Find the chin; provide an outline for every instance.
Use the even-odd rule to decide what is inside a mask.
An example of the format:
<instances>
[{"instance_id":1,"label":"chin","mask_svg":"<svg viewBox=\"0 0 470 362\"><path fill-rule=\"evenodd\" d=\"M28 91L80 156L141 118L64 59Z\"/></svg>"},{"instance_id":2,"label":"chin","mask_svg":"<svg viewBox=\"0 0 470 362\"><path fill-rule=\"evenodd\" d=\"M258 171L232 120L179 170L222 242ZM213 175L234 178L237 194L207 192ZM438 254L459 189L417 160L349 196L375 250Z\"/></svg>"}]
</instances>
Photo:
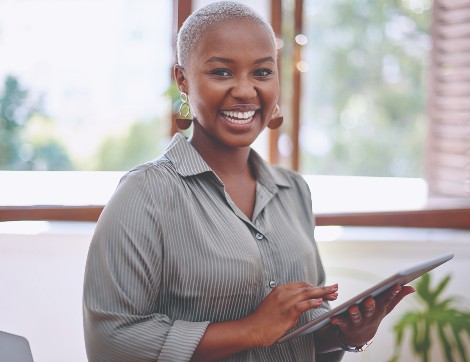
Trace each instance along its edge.
<instances>
[{"instance_id":1,"label":"chin","mask_svg":"<svg viewBox=\"0 0 470 362\"><path fill-rule=\"evenodd\" d=\"M249 147L253 144L256 139L256 138L249 137L251 138L243 137L231 137L231 139L225 140L223 142L226 146L234 148L244 148Z\"/></svg>"}]
</instances>

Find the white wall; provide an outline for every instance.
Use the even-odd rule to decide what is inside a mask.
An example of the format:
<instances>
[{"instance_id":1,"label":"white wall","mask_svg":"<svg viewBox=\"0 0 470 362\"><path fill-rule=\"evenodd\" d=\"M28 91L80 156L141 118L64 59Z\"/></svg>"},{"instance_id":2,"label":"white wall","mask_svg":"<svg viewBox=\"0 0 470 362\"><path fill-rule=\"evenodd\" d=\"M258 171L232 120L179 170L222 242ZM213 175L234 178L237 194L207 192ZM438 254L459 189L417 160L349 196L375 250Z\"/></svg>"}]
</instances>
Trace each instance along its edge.
<instances>
[{"instance_id":1,"label":"white wall","mask_svg":"<svg viewBox=\"0 0 470 362\"><path fill-rule=\"evenodd\" d=\"M433 287L444 276L451 274L452 278L445 296L456 295L464 297L459 306L470 312L470 290L467 286L470 273L470 231L441 230L437 229L375 228L354 228L324 227L317 230L317 240L323 240L319 244L323 262L327 271L327 283L339 283L339 298L334 305L344 302L358 292L365 290L371 285L416 262L423 261L452 251L456 254L452 260L431 272L431 280ZM393 324L404 312L420 306L415 296L408 296L382 323L370 347L364 353L347 353L343 362L385 362L392 356L395 349L394 344ZM403 352L399 361L416 362L421 361L411 355L407 340L403 346ZM437 345L434 345L430 362L441 362L445 360ZM467 354L470 354L470 341L467 339Z\"/></svg>"},{"instance_id":2,"label":"white wall","mask_svg":"<svg viewBox=\"0 0 470 362\"><path fill-rule=\"evenodd\" d=\"M0 223L0 330L25 336L30 342L35 362L81 362L86 360L83 338L81 300L84 267L89 244L94 227L94 223L26 222ZM433 273L436 279L451 272L453 277L449 290L450 294L465 296L467 305L470 297L467 280L470 269L470 232L439 230L349 228L318 228L316 234L330 283L340 282L340 302L365 289L374 282L416 261L422 260L450 251L455 251L455 259ZM392 355L394 342L391 327L393 320L402 312L413 305L411 298L384 321L373 343L367 351L361 354L348 354L343 361L385 361ZM406 355L401 361L419 361ZM436 353L431 361L443 361Z\"/></svg>"},{"instance_id":3,"label":"white wall","mask_svg":"<svg viewBox=\"0 0 470 362\"><path fill-rule=\"evenodd\" d=\"M83 337L81 304L83 276L86 256L94 224L31 222L22 222L18 223L0 223L0 330L24 336L29 340L35 362L81 362L86 360Z\"/></svg>"}]
</instances>

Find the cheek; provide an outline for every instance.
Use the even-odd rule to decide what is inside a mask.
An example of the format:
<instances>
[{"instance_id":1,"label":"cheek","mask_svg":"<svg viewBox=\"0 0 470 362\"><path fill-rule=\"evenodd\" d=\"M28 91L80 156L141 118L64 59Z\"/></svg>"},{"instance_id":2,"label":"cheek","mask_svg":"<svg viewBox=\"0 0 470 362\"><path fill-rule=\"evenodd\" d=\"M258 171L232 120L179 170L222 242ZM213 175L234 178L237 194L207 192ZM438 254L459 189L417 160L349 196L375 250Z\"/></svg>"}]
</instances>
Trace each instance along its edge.
<instances>
[{"instance_id":1,"label":"cheek","mask_svg":"<svg viewBox=\"0 0 470 362\"><path fill-rule=\"evenodd\" d=\"M278 103L279 99L279 92L277 87L273 87L266 92L264 98L265 103L265 107L269 109L269 113L270 115L274 112L275 108Z\"/></svg>"},{"instance_id":2,"label":"cheek","mask_svg":"<svg viewBox=\"0 0 470 362\"><path fill-rule=\"evenodd\" d=\"M225 91L214 85L209 84L208 82L204 83L200 82L197 87L194 87L191 91L192 97L190 97L190 104L193 116L206 117L216 114L219 107L225 95Z\"/></svg>"},{"instance_id":3,"label":"cheek","mask_svg":"<svg viewBox=\"0 0 470 362\"><path fill-rule=\"evenodd\" d=\"M263 92L266 104L277 104L277 103L279 99L279 84L277 81L269 84L268 86L264 87Z\"/></svg>"},{"instance_id":4,"label":"cheek","mask_svg":"<svg viewBox=\"0 0 470 362\"><path fill-rule=\"evenodd\" d=\"M199 118L200 121L207 118L212 114L216 112L216 107L211 97L202 97L198 96L191 99L190 104L191 110L193 117ZM197 93L198 95L205 93Z\"/></svg>"}]
</instances>

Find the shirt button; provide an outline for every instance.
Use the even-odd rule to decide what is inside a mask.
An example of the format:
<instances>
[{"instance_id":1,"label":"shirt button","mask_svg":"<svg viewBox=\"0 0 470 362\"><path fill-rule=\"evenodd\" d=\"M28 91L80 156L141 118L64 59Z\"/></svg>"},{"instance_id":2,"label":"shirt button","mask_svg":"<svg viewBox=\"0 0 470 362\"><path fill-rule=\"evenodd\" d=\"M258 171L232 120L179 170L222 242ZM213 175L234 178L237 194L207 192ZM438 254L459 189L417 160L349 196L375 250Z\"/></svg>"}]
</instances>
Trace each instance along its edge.
<instances>
[{"instance_id":1,"label":"shirt button","mask_svg":"<svg viewBox=\"0 0 470 362\"><path fill-rule=\"evenodd\" d=\"M262 240L264 236L260 233L256 233L256 235L255 236L257 240Z\"/></svg>"},{"instance_id":2,"label":"shirt button","mask_svg":"<svg viewBox=\"0 0 470 362\"><path fill-rule=\"evenodd\" d=\"M271 288L275 288L277 285L276 281L272 280L269 282L270 289Z\"/></svg>"}]
</instances>

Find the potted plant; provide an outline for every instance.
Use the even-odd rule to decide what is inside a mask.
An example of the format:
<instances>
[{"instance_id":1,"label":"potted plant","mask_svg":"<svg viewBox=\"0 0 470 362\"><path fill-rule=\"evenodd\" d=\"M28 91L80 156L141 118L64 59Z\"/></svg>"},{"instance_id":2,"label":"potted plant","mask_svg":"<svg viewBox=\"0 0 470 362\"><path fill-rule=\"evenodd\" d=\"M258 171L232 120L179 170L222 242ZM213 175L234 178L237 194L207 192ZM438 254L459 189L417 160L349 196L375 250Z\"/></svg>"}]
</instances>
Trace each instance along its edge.
<instances>
[{"instance_id":1,"label":"potted plant","mask_svg":"<svg viewBox=\"0 0 470 362\"><path fill-rule=\"evenodd\" d=\"M454 296L445 298L443 295L444 290L451 279L450 275L443 278L433 290L431 284L431 277L429 273L421 277L417 282L415 286L416 290L415 296L420 303L421 307L415 310L406 312L394 325L395 341L396 352L388 362L394 362L399 361L403 339L406 331L410 331L411 348L414 354L420 357L422 362L431 362L430 355L431 348L436 338L439 341L444 359L433 360L436 361L447 361L451 362L460 361L468 361L469 354L464 342L465 335L470 336L470 312L457 309L455 303L458 298Z\"/></svg>"}]
</instances>

